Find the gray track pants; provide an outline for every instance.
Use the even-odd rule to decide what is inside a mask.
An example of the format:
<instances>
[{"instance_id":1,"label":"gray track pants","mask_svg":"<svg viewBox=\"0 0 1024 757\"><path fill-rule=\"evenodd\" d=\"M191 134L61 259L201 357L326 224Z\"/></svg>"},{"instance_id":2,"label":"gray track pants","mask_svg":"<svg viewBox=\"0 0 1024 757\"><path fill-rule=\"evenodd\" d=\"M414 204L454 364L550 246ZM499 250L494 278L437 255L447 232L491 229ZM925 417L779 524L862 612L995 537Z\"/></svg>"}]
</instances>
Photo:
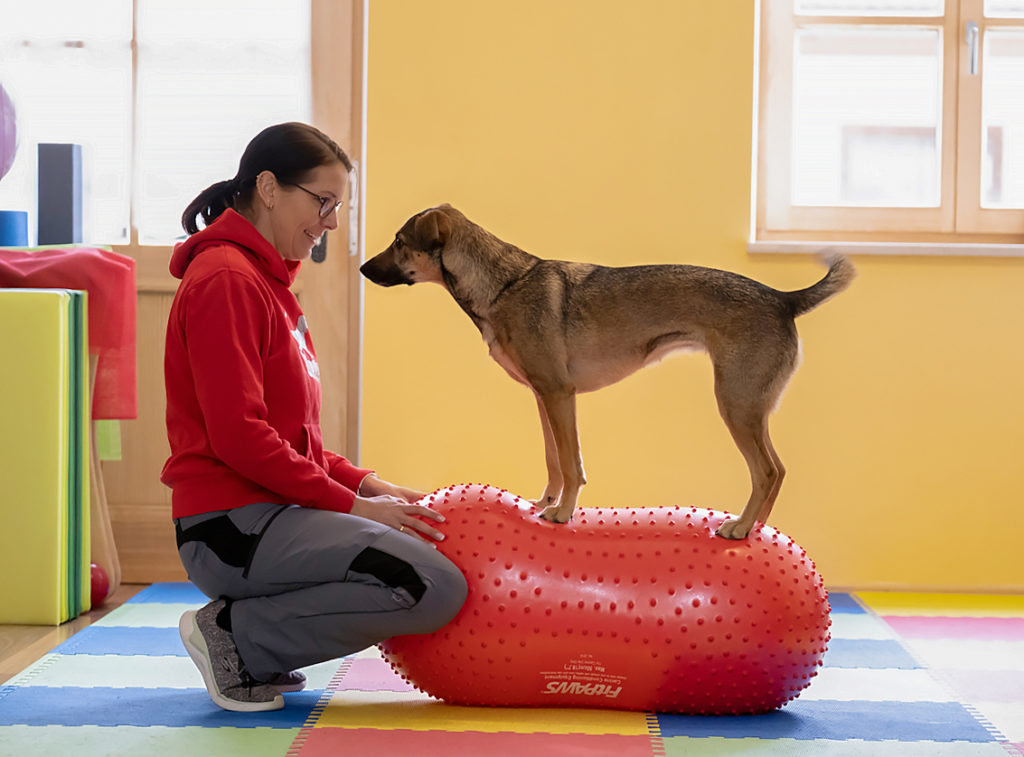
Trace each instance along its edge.
<instances>
[{"instance_id":1,"label":"gray track pants","mask_svg":"<svg viewBox=\"0 0 1024 757\"><path fill-rule=\"evenodd\" d=\"M451 621L466 601L466 579L455 565L425 541L361 517L303 507L260 503L233 510L178 519L179 554L191 580L207 597L232 599L231 620L233 633L241 658L254 678L264 681L276 674L354 653L396 635L431 633Z\"/></svg>"}]
</instances>

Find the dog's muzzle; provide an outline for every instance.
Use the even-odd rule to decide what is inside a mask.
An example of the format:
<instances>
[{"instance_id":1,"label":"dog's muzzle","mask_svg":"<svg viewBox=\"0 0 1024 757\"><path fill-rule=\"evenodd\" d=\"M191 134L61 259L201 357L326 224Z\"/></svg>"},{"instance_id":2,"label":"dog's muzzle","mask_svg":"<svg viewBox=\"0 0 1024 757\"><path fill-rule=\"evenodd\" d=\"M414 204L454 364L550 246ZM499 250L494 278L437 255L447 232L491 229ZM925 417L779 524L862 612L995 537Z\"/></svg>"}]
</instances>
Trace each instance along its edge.
<instances>
[{"instance_id":1,"label":"dog's muzzle","mask_svg":"<svg viewBox=\"0 0 1024 757\"><path fill-rule=\"evenodd\" d=\"M410 285L414 283L393 261L390 250L386 250L367 261L360 267L360 273L375 284L386 287L404 284Z\"/></svg>"}]
</instances>

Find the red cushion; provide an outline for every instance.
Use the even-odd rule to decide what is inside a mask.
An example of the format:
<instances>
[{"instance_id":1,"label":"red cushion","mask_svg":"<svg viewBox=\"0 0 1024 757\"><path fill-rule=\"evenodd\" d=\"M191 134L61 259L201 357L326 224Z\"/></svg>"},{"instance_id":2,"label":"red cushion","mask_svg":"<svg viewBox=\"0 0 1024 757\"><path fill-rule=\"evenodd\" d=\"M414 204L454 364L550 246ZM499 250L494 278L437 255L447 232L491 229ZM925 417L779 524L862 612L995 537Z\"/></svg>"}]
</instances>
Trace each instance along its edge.
<instances>
[{"instance_id":1,"label":"red cushion","mask_svg":"<svg viewBox=\"0 0 1024 757\"><path fill-rule=\"evenodd\" d=\"M0 248L0 286L23 288L62 288L88 291L89 353L98 357L96 379L93 388L92 418L97 419L127 419L137 417L136 365L136 310L135 259L105 250L83 247L64 247L29 251Z\"/></svg>"}]
</instances>

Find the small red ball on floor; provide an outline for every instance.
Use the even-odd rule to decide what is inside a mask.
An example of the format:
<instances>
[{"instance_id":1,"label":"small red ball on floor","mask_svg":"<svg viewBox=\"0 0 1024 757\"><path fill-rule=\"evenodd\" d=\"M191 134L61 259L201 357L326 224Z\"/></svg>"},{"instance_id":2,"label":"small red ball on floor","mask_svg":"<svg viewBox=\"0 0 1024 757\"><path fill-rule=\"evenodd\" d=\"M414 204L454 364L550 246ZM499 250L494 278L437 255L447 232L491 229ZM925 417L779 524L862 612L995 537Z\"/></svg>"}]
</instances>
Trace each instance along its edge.
<instances>
[{"instance_id":1,"label":"small red ball on floor","mask_svg":"<svg viewBox=\"0 0 1024 757\"><path fill-rule=\"evenodd\" d=\"M104 568L96 563L90 563L91 585L91 605L94 609L99 606L106 600L109 590L109 578Z\"/></svg>"}]
</instances>

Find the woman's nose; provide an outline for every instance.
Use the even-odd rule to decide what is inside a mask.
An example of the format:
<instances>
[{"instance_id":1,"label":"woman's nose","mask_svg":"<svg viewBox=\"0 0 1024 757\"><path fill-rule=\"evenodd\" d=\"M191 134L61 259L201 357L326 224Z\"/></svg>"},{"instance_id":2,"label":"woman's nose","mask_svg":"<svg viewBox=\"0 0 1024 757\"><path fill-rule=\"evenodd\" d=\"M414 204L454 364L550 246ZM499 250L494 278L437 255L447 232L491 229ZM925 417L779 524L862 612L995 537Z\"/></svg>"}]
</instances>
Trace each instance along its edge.
<instances>
[{"instance_id":1,"label":"woman's nose","mask_svg":"<svg viewBox=\"0 0 1024 757\"><path fill-rule=\"evenodd\" d=\"M332 209L327 215L321 218L321 225L328 230L334 230L338 228L339 224L338 214L340 210L336 209Z\"/></svg>"}]
</instances>

